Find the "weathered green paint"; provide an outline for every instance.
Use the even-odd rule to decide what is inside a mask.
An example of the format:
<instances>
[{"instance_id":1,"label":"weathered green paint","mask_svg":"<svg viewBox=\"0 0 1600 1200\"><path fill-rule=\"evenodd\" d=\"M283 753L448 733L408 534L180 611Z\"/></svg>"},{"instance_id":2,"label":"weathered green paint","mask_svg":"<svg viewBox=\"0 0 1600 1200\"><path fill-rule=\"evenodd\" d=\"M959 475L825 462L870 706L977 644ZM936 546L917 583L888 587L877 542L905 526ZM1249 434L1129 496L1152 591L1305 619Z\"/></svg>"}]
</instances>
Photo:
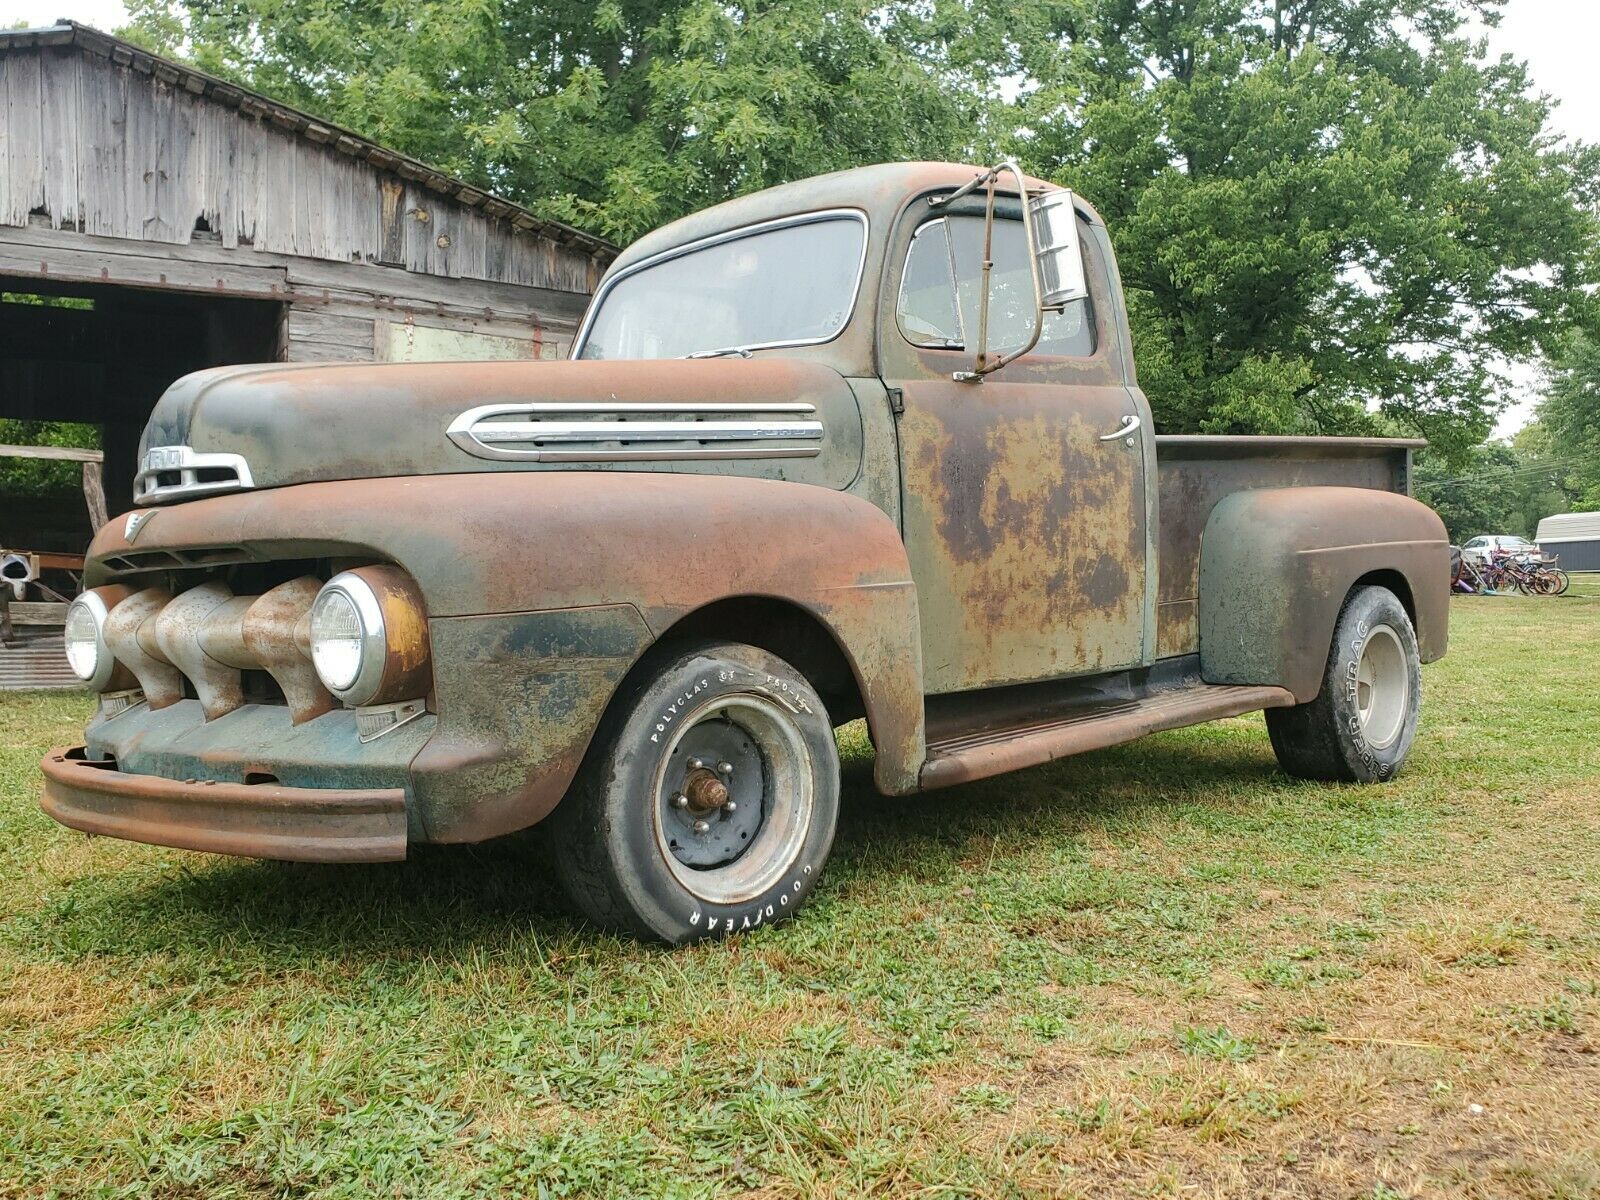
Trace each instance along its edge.
<instances>
[{"instance_id":1,"label":"weathered green paint","mask_svg":"<svg viewBox=\"0 0 1600 1200\"><path fill-rule=\"evenodd\" d=\"M1443 657L1448 640L1448 541L1442 522L1432 510L1406 496L1368 489L1317 486L1247 490L1223 497L1211 512L1201 544L1199 571L1199 646L1203 678L1209 683L1281 685L1302 702L1312 699L1320 688L1338 612L1353 584L1374 572L1393 572L1405 581L1423 662Z\"/></svg>"},{"instance_id":2,"label":"weathered green paint","mask_svg":"<svg viewBox=\"0 0 1600 1200\"><path fill-rule=\"evenodd\" d=\"M438 719L429 713L365 745L357 737L354 711L338 710L297 726L291 723L288 707L276 704L249 704L216 720L207 721L197 700L187 699L162 709L137 708L108 720L97 718L87 728L85 742L91 759L115 758L121 772L180 780L210 780L222 783L244 783L251 774L270 775L286 787L363 790L400 788L407 792L410 836L420 838L425 833L412 799L409 771L411 760L439 727Z\"/></svg>"},{"instance_id":3,"label":"weathered green paint","mask_svg":"<svg viewBox=\"0 0 1600 1200\"><path fill-rule=\"evenodd\" d=\"M552 809L566 789L618 684L653 639L648 627L634 606L623 604L513 614L435 619L429 623L436 663L449 665L436 672L435 702L440 729L412 763L415 793L428 841L475 841L528 826Z\"/></svg>"},{"instance_id":4,"label":"weathered green paint","mask_svg":"<svg viewBox=\"0 0 1600 1200\"><path fill-rule=\"evenodd\" d=\"M857 479L862 463L862 417L852 387L837 370L823 363L729 358L712 360L423 363L413 364L273 364L216 368L179 379L158 401L139 447L186 445L198 452L238 453L248 461L256 488L269 488L309 482L470 472L652 472L732 474L796 481L844 490ZM591 406L598 411L615 404L699 404L773 399L811 404L827 430L818 456L806 458L680 460L656 462L575 462L503 461L476 457L442 435L452 420L474 406L533 402Z\"/></svg>"},{"instance_id":5,"label":"weathered green paint","mask_svg":"<svg viewBox=\"0 0 1600 1200\"><path fill-rule=\"evenodd\" d=\"M626 607L638 615L645 635L620 662L625 672L651 638L714 601L746 595L787 601L819 622L852 665L879 751L878 778L885 791L911 791L923 757L920 648L914 587L899 532L880 509L853 495L808 485L753 478L673 474L529 472L353 480L223 495L164 508L129 542L117 521L104 526L91 549L90 578L107 576L106 560L199 553L236 545L267 561L366 558L395 562L414 578L429 610L437 703L444 722L438 740L412 769L421 777L436 754L454 767L478 764L497 796L528 795L530 763L546 771L523 826L538 818L569 783L593 729L590 720L611 695L615 671L584 675L596 689L578 698L573 678L546 680L527 676L521 648L494 635L489 615ZM559 736L539 725L541 742L523 745L507 739L505 721L526 732L522 714L499 716L500 709L533 706L533 720L562 726ZM462 643L447 618L483 618L478 635ZM446 806L439 788L417 784L437 809ZM457 724L451 709L474 714ZM143 572L123 576L138 586Z\"/></svg>"}]
</instances>

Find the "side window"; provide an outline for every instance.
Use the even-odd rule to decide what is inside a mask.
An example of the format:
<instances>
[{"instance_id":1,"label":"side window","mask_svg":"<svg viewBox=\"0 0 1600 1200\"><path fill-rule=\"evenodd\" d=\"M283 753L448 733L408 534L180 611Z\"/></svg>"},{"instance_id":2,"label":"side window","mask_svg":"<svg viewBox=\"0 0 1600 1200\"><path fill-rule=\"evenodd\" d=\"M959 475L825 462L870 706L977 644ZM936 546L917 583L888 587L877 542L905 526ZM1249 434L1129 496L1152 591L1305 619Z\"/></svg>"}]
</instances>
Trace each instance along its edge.
<instances>
[{"instance_id":1,"label":"side window","mask_svg":"<svg viewBox=\"0 0 1600 1200\"><path fill-rule=\"evenodd\" d=\"M912 344L928 347L974 350L981 298L984 219L976 215L954 215L926 223L917 231L907 255L898 306L901 330ZM988 340L990 351L1003 351L1021 345L1032 331L1033 293L1025 229L1020 220L996 218L994 233ZM1063 312L1045 314L1043 332L1034 353L1054 356L1089 357L1095 350L1091 303L1087 298L1069 304Z\"/></svg>"},{"instance_id":2,"label":"side window","mask_svg":"<svg viewBox=\"0 0 1600 1200\"><path fill-rule=\"evenodd\" d=\"M953 263L945 219L925 223L916 231L907 254L897 306L897 317L903 335L914 345L939 348L962 348L964 341L960 313L957 307Z\"/></svg>"}]
</instances>

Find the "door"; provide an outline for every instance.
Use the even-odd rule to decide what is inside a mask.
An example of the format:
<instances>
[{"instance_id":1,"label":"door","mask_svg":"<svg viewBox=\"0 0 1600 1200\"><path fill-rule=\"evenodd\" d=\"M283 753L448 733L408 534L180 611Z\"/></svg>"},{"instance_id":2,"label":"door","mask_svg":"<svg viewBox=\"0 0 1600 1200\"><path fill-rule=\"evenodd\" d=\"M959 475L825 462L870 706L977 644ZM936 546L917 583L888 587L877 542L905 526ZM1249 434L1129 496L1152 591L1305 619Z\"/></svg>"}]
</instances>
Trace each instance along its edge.
<instances>
[{"instance_id":1,"label":"door","mask_svg":"<svg viewBox=\"0 0 1600 1200\"><path fill-rule=\"evenodd\" d=\"M983 219L979 211L954 211L905 232L899 294L885 304L880 343L887 384L902 391L899 426L904 534L919 595L927 689L934 694L1113 670L1146 662L1149 412L1124 379L1107 315L1117 311L1093 239L1083 231L1091 296L1050 317L1036 351L978 382L956 382L951 372L971 368L975 350ZM1003 351L1026 341L1033 298L1024 229L1019 218L996 220L989 348Z\"/></svg>"}]
</instances>

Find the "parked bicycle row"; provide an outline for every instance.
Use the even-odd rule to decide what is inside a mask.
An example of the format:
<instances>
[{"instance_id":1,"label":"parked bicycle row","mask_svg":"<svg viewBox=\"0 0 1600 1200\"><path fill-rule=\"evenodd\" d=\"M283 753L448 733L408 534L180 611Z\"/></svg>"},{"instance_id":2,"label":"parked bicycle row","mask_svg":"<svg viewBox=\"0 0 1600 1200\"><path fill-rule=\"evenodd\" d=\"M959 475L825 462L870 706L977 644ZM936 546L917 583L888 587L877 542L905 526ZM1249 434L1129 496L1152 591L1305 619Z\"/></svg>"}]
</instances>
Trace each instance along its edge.
<instances>
[{"instance_id":1,"label":"parked bicycle row","mask_svg":"<svg viewBox=\"0 0 1600 1200\"><path fill-rule=\"evenodd\" d=\"M1530 552L1491 550L1487 553L1463 554L1462 548L1452 546L1452 591L1467 594L1488 595L1518 594L1534 596L1554 596L1564 594L1571 584L1568 574L1559 567L1559 558L1538 556Z\"/></svg>"}]
</instances>

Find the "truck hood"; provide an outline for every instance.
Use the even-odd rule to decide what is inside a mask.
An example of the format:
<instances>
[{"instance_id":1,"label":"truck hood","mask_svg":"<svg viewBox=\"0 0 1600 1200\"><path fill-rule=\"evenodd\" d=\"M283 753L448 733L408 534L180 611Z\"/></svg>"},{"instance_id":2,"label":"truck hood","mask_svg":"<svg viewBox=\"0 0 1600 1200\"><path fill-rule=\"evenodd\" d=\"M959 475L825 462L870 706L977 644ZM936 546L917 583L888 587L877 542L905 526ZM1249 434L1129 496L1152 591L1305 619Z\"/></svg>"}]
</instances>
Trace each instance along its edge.
<instances>
[{"instance_id":1,"label":"truck hood","mask_svg":"<svg viewBox=\"0 0 1600 1200\"><path fill-rule=\"evenodd\" d=\"M855 392L842 375L819 362L779 358L705 360L426 363L422 364L276 364L212 369L181 378L158 400L141 440L137 503L163 504L220 492L346 479L511 470L684 470L790 479L843 489L858 475L862 455L862 420Z\"/></svg>"}]
</instances>

